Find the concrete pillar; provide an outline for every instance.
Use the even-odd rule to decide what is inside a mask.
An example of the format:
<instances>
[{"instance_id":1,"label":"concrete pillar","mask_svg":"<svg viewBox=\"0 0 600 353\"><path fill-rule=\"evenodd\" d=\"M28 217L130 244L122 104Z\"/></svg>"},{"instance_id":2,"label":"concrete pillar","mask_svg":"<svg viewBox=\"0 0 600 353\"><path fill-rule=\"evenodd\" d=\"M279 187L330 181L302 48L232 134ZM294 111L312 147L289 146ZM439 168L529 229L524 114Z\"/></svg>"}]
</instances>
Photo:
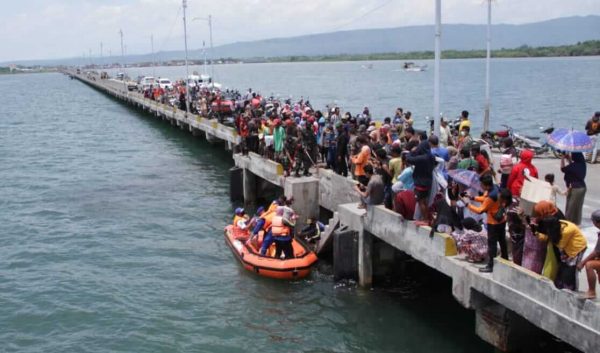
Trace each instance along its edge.
<instances>
[{"instance_id":1,"label":"concrete pillar","mask_svg":"<svg viewBox=\"0 0 600 353\"><path fill-rule=\"evenodd\" d=\"M296 223L296 232L299 232L306 224L307 218L318 219L319 215L319 179L312 177L303 177L301 178L288 178L285 183L284 188L284 195L288 198L293 197L294 201L292 207L298 215L299 217Z\"/></svg>"},{"instance_id":2,"label":"concrete pillar","mask_svg":"<svg viewBox=\"0 0 600 353\"><path fill-rule=\"evenodd\" d=\"M209 134L211 133L206 132L206 138L207 142L211 143L215 143L220 141L219 140L216 136Z\"/></svg>"},{"instance_id":3,"label":"concrete pillar","mask_svg":"<svg viewBox=\"0 0 600 353\"><path fill-rule=\"evenodd\" d=\"M358 233L359 232L345 228L343 229L339 229L333 232L333 262L334 280L338 281L346 279L358 280Z\"/></svg>"},{"instance_id":4,"label":"concrete pillar","mask_svg":"<svg viewBox=\"0 0 600 353\"><path fill-rule=\"evenodd\" d=\"M531 348L533 343L537 341L536 337L540 336L542 331L523 318L512 311L499 304L494 302L476 309L476 334L481 338L495 347L502 352L527 351Z\"/></svg>"},{"instance_id":5,"label":"concrete pillar","mask_svg":"<svg viewBox=\"0 0 600 353\"><path fill-rule=\"evenodd\" d=\"M244 196L243 188L244 186L244 177L243 179L244 169L234 166L229 170L230 176L230 201L239 201L243 200Z\"/></svg>"},{"instance_id":6,"label":"concrete pillar","mask_svg":"<svg viewBox=\"0 0 600 353\"><path fill-rule=\"evenodd\" d=\"M359 285L364 288L371 288L372 284L372 280L373 266L372 262L373 244L373 236L368 232L362 229L358 233L358 273Z\"/></svg>"},{"instance_id":7,"label":"concrete pillar","mask_svg":"<svg viewBox=\"0 0 600 353\"><path fill-rule=\"evenodd\" d=\"M257 191L256 180L256 176L252 172L247 169L243 169L243 190L244 204L247 206L251 206L256 204L256 197Z\"/></svg>"}]
</instances>

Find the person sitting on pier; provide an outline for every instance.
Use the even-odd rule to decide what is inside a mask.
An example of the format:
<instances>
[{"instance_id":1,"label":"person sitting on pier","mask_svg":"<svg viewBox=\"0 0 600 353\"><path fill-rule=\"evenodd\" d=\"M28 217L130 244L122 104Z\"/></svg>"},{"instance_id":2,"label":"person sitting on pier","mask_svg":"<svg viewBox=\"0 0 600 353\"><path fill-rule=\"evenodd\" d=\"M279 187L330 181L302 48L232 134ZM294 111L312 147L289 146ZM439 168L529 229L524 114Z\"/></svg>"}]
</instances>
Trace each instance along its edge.
<instances>
[{"instance_id":1,"label":"person sitting on pier","mask_svg":"<svg viewBox=\"0 0 600 353\"><path fill-rule=\"evenodd\" d=\"M584 297L587 299L596 299L596 291L595 289L597 280L600 284L600 233L598 233L598 238L594 250L583 260L577 265L577 269L581 270L585 267L588 284L588 291L586 292ZM600 229L600 210L597 210L592 213L591 218L593 223L596 228Z\"/></svg>"}]
</instances>

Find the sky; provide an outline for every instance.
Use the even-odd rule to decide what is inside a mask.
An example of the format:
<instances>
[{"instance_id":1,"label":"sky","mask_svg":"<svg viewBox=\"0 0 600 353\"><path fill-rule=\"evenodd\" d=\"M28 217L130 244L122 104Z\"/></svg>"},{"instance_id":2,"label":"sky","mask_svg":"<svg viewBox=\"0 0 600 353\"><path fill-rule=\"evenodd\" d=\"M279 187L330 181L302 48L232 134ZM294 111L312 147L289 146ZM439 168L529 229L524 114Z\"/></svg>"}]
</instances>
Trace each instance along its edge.
<instances>
[{"instance_id":1,"label":"sky","mask_svg":"<svg viewBox=\"0 0 600 353\"><path fill-rule=\"evenodd\" d=\"M154 51L181 50L184 45L181 0L0 0L0 63L15 60L65 58L87 56L99 56L102 42L102 55L121 55L119 30L122 29L126 54L151 53L151 36L154 36ZM197 49L210 40L206 18L211 13L213 18L213 38L215 46L241 41L293 36L342 30L434 24L434 0L188 0L187 14L188 22L188 48ZM493 22L516 24L535 22L554 18L579 15L600 15L600 0L493 0ZM480 24L486 21L486 0L442 0L442 23L457 23Z\"/></svg>"}]
</instances>

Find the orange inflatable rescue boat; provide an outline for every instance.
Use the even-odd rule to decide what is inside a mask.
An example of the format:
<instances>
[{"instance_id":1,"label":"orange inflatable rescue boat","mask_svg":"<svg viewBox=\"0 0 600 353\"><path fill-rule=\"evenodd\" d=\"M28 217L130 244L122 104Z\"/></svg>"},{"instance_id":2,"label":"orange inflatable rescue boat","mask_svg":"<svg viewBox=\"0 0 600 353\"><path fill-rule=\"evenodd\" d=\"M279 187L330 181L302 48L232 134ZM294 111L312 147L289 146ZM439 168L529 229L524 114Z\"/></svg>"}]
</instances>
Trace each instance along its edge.
<instances>
[{"instance_id":1,"label":"orange inflatable rescue boat","mask_svg":"<svg viewBox=\"0 0 600 353\"><path fill-rule=\"evenodd\" d=\"M295 258L289 259L278 259L271 256L264 256L260 254L260 246L255 242L247 242L249 236L249 232L240 229L229 224L224 231L225 241L237 259L242 265L247 270L262 276L279 279L302 279L310 274L312 265L317 261L317 256L303 241L294 238L292 242Z\"/></svg>"}]
</instances>

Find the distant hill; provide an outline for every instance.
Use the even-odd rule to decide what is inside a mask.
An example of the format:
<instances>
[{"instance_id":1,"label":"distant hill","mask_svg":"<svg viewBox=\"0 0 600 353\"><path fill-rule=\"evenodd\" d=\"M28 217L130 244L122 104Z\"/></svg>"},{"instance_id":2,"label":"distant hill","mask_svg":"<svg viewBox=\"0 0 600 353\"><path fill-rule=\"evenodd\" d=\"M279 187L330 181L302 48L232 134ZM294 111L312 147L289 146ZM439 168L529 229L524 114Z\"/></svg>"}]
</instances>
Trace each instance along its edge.
<instances>
[{"instance_id":1,"label":"distant hill","mask_svg":"<svg viewBox=\"0 0 600 353\"><path fill-rule=\"evenodd\" d=\"M302 55L312 56L317 55L356 54L423 51L433 49L434 27L428 25L393 28L345 31L286 38L271 39L248 42L233 43L215 48L216 57L230 57L239 58ZM492 27L492 45L493 49L514 48L524 45L533 46L554 46L574 43L587 40L600 39L600 16L562 18L536 23L520 25L497 24ZM449 24L442 27L442 49L464 50L483 49L485 45L486 25L477 25Z\"/></svg>"},{"instance_id":2,"label":"distant hill","mask_svg":"<svg viewBox=\"0 0 600 353\"><path fill-rule=\"evenodd\" d=\"M247 58L289 56L298 55L308 56L325 55L406 52L433 50L434 26L429 25L392 28L342 31L294 37L269 39L246 42L238 42L215 47L214 58L233 58L242 59ZM497 24L492 26L492 49L515 48L525 45L533 47L573 44L582 41L600 39L600 16L582 16L553 19L541 22L518 25ZM486 25L444 24L442 30L442 49L447 50L472 50L485 48ZM81 58L54 60L21 61L17 64L40 65L79 65ZM157 56L164 61L184 58L183 51L158 52ZM150 54L132 55L125 57L128 63L153 61ZM191 50L189 58L198 59L203 57L202 50ZM106 63L122 61L119 57L103 59Z\"/></svg>"}]
</instances>

